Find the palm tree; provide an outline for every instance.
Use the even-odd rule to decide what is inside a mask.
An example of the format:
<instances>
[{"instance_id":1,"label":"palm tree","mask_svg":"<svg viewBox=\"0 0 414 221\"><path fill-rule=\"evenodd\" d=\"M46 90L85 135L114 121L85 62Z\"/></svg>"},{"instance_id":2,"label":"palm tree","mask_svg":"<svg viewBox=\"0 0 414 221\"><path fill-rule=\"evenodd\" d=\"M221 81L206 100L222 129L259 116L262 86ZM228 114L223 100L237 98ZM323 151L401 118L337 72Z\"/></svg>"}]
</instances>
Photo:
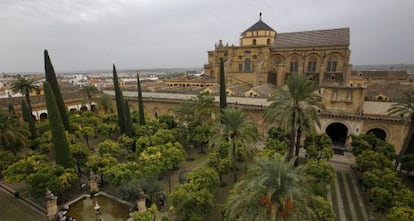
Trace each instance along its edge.
<instances>
[{"instance_id":1,"label":"palm tree","mask_svg":"<svg viewBox=\"0 0 414 221\"><path fill-rule=\"evenodd\" d=\"M229 141L231 144L231 151L229 151L231 155L232 160L233 174L233 179L235 183L237 180L237 176L236 172L237 164L237 153L240 148L247 150L247 152L251 152L255 146L258 137L257 130L255 126L252 122L248 120L248 114L238 109L230 108L226 108L221 115L221 122L217 124L218 131L212 141L210 145L214 147L218 147L224 142Z\"/></svg>"},{"instance_id":2,"label":"palm tree","mask_svg":"<svg viewBox=\"0 0 414 221\"><path fill-rule=\"evenodd\" d=\"M22 124L14 117L5 112L1 109L0 110L0 145L1 145L6 149L12 149L15 155L17 153L17 149L16 148L23 146L25 146L28 140L27 139L30 135L27 125L23 124Z\"/></svg>"},{"instance_id":3,"label":"palm tree","mask_svg":"<svg viewBox=\"0 0 414 221\"><path fill-rule=\"evenodd\" d=\"M231 221L236 220L240 221L285 220L310 220L311 212L307 207L307 200L310 196L304 184L306 180L306 176L300 172L300 167L294 167L294 161L286 162L281 156L274 159L257 159L257 165L249 171L244 179L235 186L225 205L225 220Z\"/></svg>"},{"instance_id":4,"label":"palm tree","mask_svg":"<svg viewBox=\"0 0 414 221\"><path fill-rule=\"evenodd\" d=\"M25 96L26 102L28 106L30 113L33 111L30 99L30 94L33 90L38 92L40 90L39 85L37 85L35 80L31 78L20 75L17 75L17 79L16 79L11 82L11 86L10 89L12 93L17 94L15 93L20 93Z\"/></svg>"},{"instance_id":5,"label":"palm tree","mask_svg":"<svg viewBox=\"0 0 414 221\"><path fill-rule=\"evenodd\" d=\"M290 148L287 156L287 160L292 160L295 149L295 146L300 147L300 137L303 132L309 134L313 129L314 122L319 126L319 120L317 112L317 109L320 105L320 98L315 92L319 88L307 76L303 75L293 74L292 77L287 80L286 87L278 87L270 99L271 103L264 113L264 120L270 123L280 122L280 126L287 131L290 131ZM299 150L296 151L298 154Z\"/></svg>"},{"instance_id":6,"label":"palm tree","mask_svg":"<svg viewBox=\"0 0 414 221\"><path fill-rule=\"evenodd\" d=\"M414 90L410 90L410 91L405 92L403 97L398 102L393 104L389 109L388 111L387 111L389 115L393 115L406 116L410 119L410 126L406 136L404 140L403 145L397 157L396 162L396 166L398 166L400 162L402 157L405 153L407 149L414 132Z\"/></svg>"}]
</instances>

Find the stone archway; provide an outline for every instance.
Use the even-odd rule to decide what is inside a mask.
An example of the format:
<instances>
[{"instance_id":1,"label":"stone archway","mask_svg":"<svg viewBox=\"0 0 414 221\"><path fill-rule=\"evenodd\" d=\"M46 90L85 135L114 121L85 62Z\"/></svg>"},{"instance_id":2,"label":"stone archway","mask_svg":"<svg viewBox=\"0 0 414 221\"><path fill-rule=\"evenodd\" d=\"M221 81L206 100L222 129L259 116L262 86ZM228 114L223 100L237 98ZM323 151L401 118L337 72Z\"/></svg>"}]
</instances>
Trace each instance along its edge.
<instances>
[{"instance_id":1,"label":"stone archway","mask_svg":"<svg viewBox=\"0 0 414 221\"><path fill-rule=\"evenodd\" d=\"M376 128L372 128L374 129L370 129L367 133L367 134L372 133L378 138L384 141L386 140L386 135L387 135L385 131L382 129Z\"/></svg>"},{"instance_id":2,"label":"stone archway","mask_svg":"<svg viewBox=\"0 0 414 221\"><path fill-rule=\"evenodd\" d=\"M41 113L39 117L40 117L40 120L44 120L48 119L48 114L44 112L45 113Z\"/></svg>"},{"instance_id":3,"label":"stone archway","mask_svg":"<svg viewBox=\"0 0 414 221\"><path fill-rule=\"evenodd\" d=\"M331 123L326 129L326 134L331 138L333 146L333 149L338 153L337 149L338 151L339 149L341 153L346 149L345 146L347 140L348 132L348 127L341 123Z\"/></svg>"}]
</instances>

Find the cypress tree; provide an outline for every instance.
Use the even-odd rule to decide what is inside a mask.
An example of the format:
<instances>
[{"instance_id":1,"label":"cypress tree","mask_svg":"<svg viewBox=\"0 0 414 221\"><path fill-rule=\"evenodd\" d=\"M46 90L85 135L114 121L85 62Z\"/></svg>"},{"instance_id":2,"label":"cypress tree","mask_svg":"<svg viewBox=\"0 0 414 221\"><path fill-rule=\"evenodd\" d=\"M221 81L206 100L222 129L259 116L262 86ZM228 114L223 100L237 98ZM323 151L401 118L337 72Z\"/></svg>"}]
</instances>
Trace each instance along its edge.
<instances>
[{"instance_id":1,"label":"cypress tree","mask_svg":"<svg viewBox=\"0 0 414 221\"><path fill-rule=\"evenodd\" d=\"M141 125L145 125L145 116L143 103L142 92L139 76L138 71L137 73L137 82L138 100L138 105L139 123Z\"/></svg>"},{"instance_id":2,"label":"cypress tree","mask_svg":"<svg viewBox=\"0 0 414 221\"><path fill-rule=\"evenodd\" d=\"M47 108L50 128L52 133L52 141L55 153L56 163L66 168L74 168L74 162L70 152L69 146L69 142L67 138L60 114L57 107L56 101L54 95L53 90L49 82L45 81L44 84L45 100Z\"/></svg>"},{"instance_id":3,"label":"cypress tree","mask_svg":"<svg viewBox=\"0 0 414 221\"><path fill-rule=\"evenodd\" d=\"M220 112L222 113L225 108L227 107L226 94L225 74L224 71L224 61L221 57L220 59Z\"/></svg>"},{"instance_id":4,"label":"cypress tree","mask_svg":"<svg viewBox=\"0 0 414 221\"><path fill-rule=\"evenodd\" d=\"M55 99L56 99L56 104L59 111L60 116L64 126L65 130L70 131L70 126L67 112L63 98L61 94L59 86L57 80L53 65L52 64L49 57L48 52L49 51L45 50L44 51L45 69L46 77L46 81L48 81L52 90L53 90Z\"/></svg>"},{"instance_id":5,"label":"cypress tree","mask_svg":"<svg viewBox=\"0 0 414 221\"><path fill-rule=\"evenodd\" d=\"M124 105L125 114L126 130L126 135L130 137L134 136L135 133L133 128L131 115L130 108L128 103L129 102L125 100Z\"/></svg>"},{"instance_id":6,"label":"cypress tree","mask_svg":"<svg viewBox=\"0 0 414 221\"><path fill-rule=\"evenodd\" d=\"M118 122L120 129L121 134L127 133L126 132L126 124L125 115L126 117L125 110L125 105L123 99L122 92L119 87L118 79L116 69L114 63L113 65L113 76L114 88L116 100L117 109L118 117Z\"/></svg>"},{"instance_id":7,"label":"cypress tree","mask_svg":"<svg viewBox=\"0 0 414 221\"><path fill-rule=\"evenodd\" d=\"M29 129L31 133L31 139L33 140L37 137L37 133L34 120L33 121L33 117L29 110L29 108L27 104L23 99L21 102L21 106L22 114L24 122L25 122L29 125Z\"/></svg>"}]
</instances>

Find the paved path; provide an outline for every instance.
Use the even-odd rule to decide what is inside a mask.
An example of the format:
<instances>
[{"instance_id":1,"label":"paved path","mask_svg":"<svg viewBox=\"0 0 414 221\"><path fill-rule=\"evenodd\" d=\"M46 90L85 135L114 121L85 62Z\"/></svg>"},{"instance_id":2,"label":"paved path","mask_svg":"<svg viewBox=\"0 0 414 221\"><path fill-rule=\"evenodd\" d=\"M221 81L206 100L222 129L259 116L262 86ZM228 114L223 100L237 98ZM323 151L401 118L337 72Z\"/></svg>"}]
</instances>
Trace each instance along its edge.
<instances>
[{"instance_id":1,"label":"paved path","mask_svg":"<svg viewBox=\"0 0 414 221\"><path fill-rule=\"evenodd\" d=\"M358 188L356 179L351 168L352 165L355 165L354 158L352 154L346 153L344 156L340 155L334 155L330 162L333 166L336 172L336 177L334 183L331 187L330 193L328 197L331 201L338 221L368 221L369 219L365 205Z\"/></svg>"}]
</instances>

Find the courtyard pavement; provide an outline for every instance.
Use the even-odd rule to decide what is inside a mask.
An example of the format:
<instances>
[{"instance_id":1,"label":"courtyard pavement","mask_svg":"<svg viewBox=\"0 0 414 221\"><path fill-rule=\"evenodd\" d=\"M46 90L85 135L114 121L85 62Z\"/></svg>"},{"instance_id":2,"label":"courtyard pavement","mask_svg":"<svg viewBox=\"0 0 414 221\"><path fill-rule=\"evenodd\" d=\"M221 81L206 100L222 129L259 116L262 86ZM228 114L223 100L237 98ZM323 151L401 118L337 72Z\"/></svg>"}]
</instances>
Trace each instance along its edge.
<instances>
[{"instance_id":1,"label":"courtyard pavement","mask_svg":"<svg viewBox=\"0 0 414 221\"><path fill-rule=\"evenodd\" d=\"M345 152L344 156L335 154L333 158L330 161L336 172L336 176L330 192L328 198L332 203L333 209L336 215L336 221L369 221L369 218L365 204L360 194L356 178L351 167L355 165L355 159L352 153Z\"/></svg>"}]
</instances>

